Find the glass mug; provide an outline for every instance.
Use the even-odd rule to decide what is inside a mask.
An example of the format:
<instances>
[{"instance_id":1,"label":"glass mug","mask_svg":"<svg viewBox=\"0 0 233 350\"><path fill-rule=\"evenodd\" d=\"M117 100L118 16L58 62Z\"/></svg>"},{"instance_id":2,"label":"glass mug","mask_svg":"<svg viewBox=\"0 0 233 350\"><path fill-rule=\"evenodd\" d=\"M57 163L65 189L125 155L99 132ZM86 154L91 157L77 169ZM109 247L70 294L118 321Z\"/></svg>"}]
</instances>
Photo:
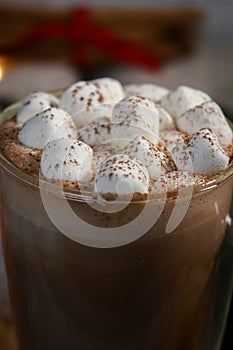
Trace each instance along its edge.
<instances>
[{"instance_id":1,"label":"glass mug","mask_svg":"<svg viewBox=\"0 0 233 350\"><path fill-rule=\"evenodd\" d=\"M214 181L203 186L195 185L190 196L186 213L172 232L167 232L168 224L177 203L177 192L167 192L161 208L162 199L157 194L146 200L133 200L125 205L115 200L110 211L98 206L96 197L87 191L63 190L54 184L40 181L16 168L1 155L0 163L1 173L2 233L11 299L20 349L25 350L77 349L84 350L141 350L220 349L225 324L231 296L233 278L232 259L233 243L230 210L233 180L233 170L232 166ZM14 114L19 105L15 104L2 113L1 122ZM68 207L78 220L73 226L67 213ZM181 207L186 196L181 196Z\"/></svg>"}]
</instances>

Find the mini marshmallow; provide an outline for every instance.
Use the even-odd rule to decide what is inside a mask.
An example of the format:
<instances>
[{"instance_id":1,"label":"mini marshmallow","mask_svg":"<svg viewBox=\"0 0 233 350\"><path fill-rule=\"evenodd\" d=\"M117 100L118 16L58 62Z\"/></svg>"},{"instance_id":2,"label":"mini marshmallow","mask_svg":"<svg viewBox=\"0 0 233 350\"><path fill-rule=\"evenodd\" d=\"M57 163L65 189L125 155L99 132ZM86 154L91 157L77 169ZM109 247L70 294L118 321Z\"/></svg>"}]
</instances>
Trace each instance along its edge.
<instances>
[{"instance_id":1,"label":"mini marshmallow","mask_svg":"<svg viewBox=\"0 0 233 350\"><path fill-rule=\"evenodd\" d=\"M102 105L90 107L88 110L84 110L77 113L72 117L74 122L78 128L83 127L84 127L89 123L97 119L104 118L108 118L110 121L112 118L112 112L114 105L104 104L102 104Z\"/></svg>"},{"instance_id":2,"label":"mini marshmallow","mask_svg":"<svg viewBox=\"0 0 233 350\"><path fill-rule=\"evenodd\" d=\"M170 151L178 144L181 143L186 143L184 142L188 139L188 135L185 133L175 130L170 130L168 131L163 131L160 135L160 137L162 141L166 148Z\"/></svg>"},{"instance_id":3,"label":"mini marshmallow","mask_svg":"<svg viewBox=\"0 0 233 350\"><path fill-rule=\"evenodd\" d=\"M148 192L149 180L149 176L147 170L144 165L134 158L124 154L118 154L110 157L101 164L99 168L95 177L94 184L95 191L103 195L106 194L110 194L127 195L135 193L139 193L144 194Z\"/></svg>"},{"instance_id":4,"label":"mini marshmallow","mask_svg":"<svg viewBox=\"0 0 233 350\"><path fill-rule=\"evenodd\" d=\"M104 161L112 155L112 153L106 150L102 150L104 151L98 151L96 152L94 151L92 159L92 171L95 175L97 171L97 170Z\"/></svg>"},{"instance_id":5,"label":"mini marshmallow","mask_svg":"<svg viewBox=\"0 0 233 350\"><path fill-rule=\"evenodd\" d=\"M48 143L42 153L41 162L41 171L43 176L48 179L59 180L79 181L84 182L90 180L92 176L92 172L91 168L92 164L92 158L93 150L89 146L82 142L77 140L73 140L65 138L61 138L52 141Z\"/></svg>"},{"instance_id":6,"label":"mini marshmallow","mask_svg":"<svg viewBox=\"0 0 233 350\"><path fill-rule=\"evenodd\" d=\"M200 175L195 175L189 172L175 171L171 171L171 172L163 174L156 178L151 179L150 184L150 192L153 193L157 193L155 194L178 190L179 188L192 186L197 185L204 183L204 179L199 176Z\"/></svg>"},{"instance_id":7,"label":"mini marshmallow","mask_svg":"<svg viewBox=\"0 0 233 350\"><path fill-rule=\"evenodd\" d=\"M131 141L125 149L125 153L136 158L144 164L147 168L150 177L152 178L160 176L160 175L175 169L175 166L172 161L165 153L161 151L152 143L144 137L137 137L132 141Z\"/></svg>"},{"instance_id":8,"label":"mini marshmallow","mask_svg":"<svg viewBox=\"0 0 233 350\"><path fill-rule=\"evenodd\" d=\"M159 103L163 97L167 95L169 92L169 90L163 87L153 84L129 84L124 86L124 88L126 96L142 96L148 98L157 103Z\"/></svg>"},{"instance_id":9,"label":"mini marshmallow","mask_svg":"<svg viewBox=\"0 0 233 350\"><path fill-rule=\"evenodd\" d=\"M162 107L170 113L170 115L176 119L178 117L185 112L194 107L203 103L211 100L210 96L203 92L186 86L179 86L176 90L172 91L163 97L161 101L161 107Z\"/></svg>"},{"instance_id":10,"label":"mini marshmallow","mask_svg":"<svg viewBox=\"0 0 233 350\"><path fill-rule=\"evenodd\" d=\"M105 101L105 103L114 104L118 102L124 98L124 92L123 87L119 81L111 78L106 77L97 79L91 81L101 92L103 94Z\"/></svg>"},{"instance_id":11,"label":"mini marshmallow","mask_svg":"<svg viewBox=\"0 0 233 350\"><path fill-rule=\"evenodd\" d=\"M137 126L135 125L123 123L112 123L111 136L115 141L118 140L119 145L119 147L123 140L128 141L125 143L129 143L132 140L137 136L143 136L147 137L150 141L157 145L158 141L158 136L153 133L149 130L148 125L143 120L139 120Z\"/></svg>"},{"instance_id":12,"label":"mini marshmallow","mask_svg":"<svg viewBox=\"0 0 233 350\"><path fill-rule=\"evenodd\" d=\"M115 106L113 110L112 119L113 123L119 123L114 125L112 129L113 137L129 137L133 138L136 136L151 134L156 138L159 132L159 112L154 102L146 98L137 96L132 96L124 99L119 102Z\"/></svg>"},{"instance_id":13,"label":"mini marshmallow","mask_svg":"<svg viewBox=\"0 0 233 350\"><path fill-rule=\"evenodd\" d=\"M89 109L99 105L105 103L103 94L96 86L96 85L90 82L86 81L80 81L70 86L70 87L65 90L60 99L59 108L63 109L69 113L73 118L73 115L82 111L88 111ZM83 125L78 125L81 126Z\"/></svg>"},{"instance_id":14,"label":"mini marshmallow","mask_svg":"<svg viewBox=\"0 0 233 350\"><path fill-rule=\"evenodd\" d=\"M122 138L115 138L117 139L113 139L107 140L94 146L94 151L97 152L106 152L104 151L110 152L111 155L119 153L123 153L125 148L129 143L130 142L128 139Z\"/></svg>"},{"instance_id":15,"label":"mini marshmallow","mask_svg":"<svg viewBox=\"0 0 233 350\"><path fill-rule=\"evenodd\" d=\"M59 103L59 102L58 98L51 94L43 92L35 92L26 96L22 101L16 117L17 122L21 123L25 123L28 119L32 118L35 114L39 113L46 109L50 107L57 107Z\"/></svg>"},{"instance_id":16,"label":"mini marshmallow","mask_svg":"<svg viewBox=\"0 0 233 350\"><path fill-rule=\"evenodd\" d=\"M83 126L82 128L78 129L78 133L77 138L92 147L101 143L109 139L111 134L111 124L109 119L105 117L101 117L103 118L98 118L88 124Z\"/></svg>"},{"instance_id":17,"label":"mini marshmallow","mask_svg":"<svg viewBox=\"0 0 233 350\"><path fill-rule=\"evenodd\" d=\"M48 142L62 137L75 139L77 135L77 131L76 127L68 113L60 109L53 108L49 108L44 111L36 115L28 120L23 126L18 136L20 142L26 146L39 149L43 149Z\"/></svg>"},{"instance_id":18,"label":"mini marshmallow","mask_svg":"<svg viewBox=\"0 0 233 350\"><path fill-rule=\"evenodd\" d=\"M229 158L221 146L215 134L209 129L205 128L199 130L191 135L186 147L185 144L178 144L172 151L173 159L176 165L178 170L185 171L189 171L195 174L207 174L209 175L217 173L227 168L229 163Z\"/></svg>"},{"instance_id":19,"label":"mini marshmallow","mask_svg":"<svg viewBox=\"0 0 233 350\"><path fill-rule=\"evenodd\" d=\"M175 125L173 119L166 110L161 107L158 105L156 105L157 109L158 109L159 117L159 126L160 132L164 131L165 130L175 130Z\"/></svg>"},{"instance_id":20,"label":"mini marshmallow","mask_svg":"<svg viewBox=\"0 0 233 350\"><path fill-rule=\"evenodd\" d=\"M177 118L176 122L177 126L180 130L189 134L190 136L194 132L202 128L210 128L216 135L221 143L226 145L232 143L232 131L226 120L225 116L219 106L215 102L211 101L202 104L191 109L186 112Z\"/></svg>"}]
</instances>

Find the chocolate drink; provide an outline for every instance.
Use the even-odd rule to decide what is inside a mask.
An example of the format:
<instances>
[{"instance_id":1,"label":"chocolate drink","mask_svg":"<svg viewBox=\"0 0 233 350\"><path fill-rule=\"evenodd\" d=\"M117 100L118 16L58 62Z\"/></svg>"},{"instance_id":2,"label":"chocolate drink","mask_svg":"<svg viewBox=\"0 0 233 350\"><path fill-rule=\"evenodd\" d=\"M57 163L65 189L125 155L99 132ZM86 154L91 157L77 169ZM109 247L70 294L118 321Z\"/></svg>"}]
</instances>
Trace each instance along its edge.
<instances>
[{"instance_id":1,"label":"chocolate drink","mask_svg":"<svg viewBox=\"0 0 233 350\"><path fill-rule=\"evenodd\" d=\"M203 336L210 306L214 301L214 289L213 285L218 261L218 255L225 231L225 218L229 210L232 188L232 178L217 187L196 195L192 200L187 214L181 225L171 234L165 234L164 230L171 210L172 202L168 202L157 224L142 238L125 246L109 249L92 248L81 245L67 238L52 225L43 207L38 190L3 172L2 176L5 225L3 231L11 293L19 336L22 349L96 349L188 349L201 348L200 342ZM81 216L91 219L94 210L83 202L75 203ZM94 217L94 224L102 223L106 216L109 223L117 219L113 216L98 213L98 217ZM126 215L140 204L135 203L130 205L121 215Z\"/></svg>"},{"instance_id":2,"label":"chocolate drink","mask_svg":"<svg viewBox=\"0 0 233 350\"><path fill-rule=\"evenodd\" d=\"M232 190L232 167L202 184L195 183L186 215L171 233L166 233L166 228L177 200L177 191L168 191L164 207L158 219L149 230L139 238L126 244L108 248L94 247L78 243L65 235L57 229L46 211L38 185L38 176L32 176L34 162L27 171L22 163L21 171L2 158L1 167L3 245L5 250L11 297L19 340L20 350L63 350L67 349L72 350L155 350L207 349L205 340L207 324L212 323L211 308L216 302L215 286L218 269L219 253L225 233L227 216L229 212ZM113 227L122 227L136 218L144 208L149 199L133 200L121 211L110 213L92 208L83 196L76 197L77 190L66 188L69 197L65 199L52 191L46 195L56 202L58 209L66 199L70 206L79 218L95 227L104 227L107 233ZM156 215L160 200L153 192L150 201L150 211ZM3 153L14 164L13 149L4 146ZM142 216L141 227L146 226L146 219ZM96 202L91 191L88 196L91 201ZM14 144L15 149L22 150L21 145ZM77 237L80 228L77 224Z\"/></svg>"}]
</instances>

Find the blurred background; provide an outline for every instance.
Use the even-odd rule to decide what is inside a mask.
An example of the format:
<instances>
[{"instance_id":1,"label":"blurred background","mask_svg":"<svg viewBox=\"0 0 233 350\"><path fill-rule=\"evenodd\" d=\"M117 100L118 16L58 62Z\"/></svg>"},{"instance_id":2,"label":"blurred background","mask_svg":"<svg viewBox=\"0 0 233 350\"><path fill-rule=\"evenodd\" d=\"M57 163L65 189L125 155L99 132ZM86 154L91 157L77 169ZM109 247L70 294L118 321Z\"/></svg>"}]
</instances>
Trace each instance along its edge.
<instances>
[{"instance_id":1,"label":"blurred background","mask_svg":"<svg viewBox=\"0 0 233 350\"><path fill-rule=\"evenodd\" d=\"M233 111L233 45L233 32L232 28L233 10L233 0L143 0L143 6L139 0L107 0L99 2L95 0L29 0L0 0L0 103L2 107L10 102L21 98L32 90L49 90L65 86L79 79L87 79L107 74L119 79L124 83L133 82L153 82L172 88L179 84L187 84L205 90L229 112Z\"/></svg>"},{"instance_id":2,"label":"blurred background","mask_svg":"<svg viewBox=\"0 0 233 350\"><path fill-rule=\"evenodd\" d=\"M80 79L90 79L102 76L110 76L120 80L124 83L137 82L149 82L172 88L184 84L206 91L220 104L228 117L233 116L233 0L143 0L143 5L141 0L103 0L99 2L95 0L0 0L0 110L9 104L24 97L31 91L42 90L48 91L67 86ZM6 278L0 244L0 350L16 350L16 345L7 292ZM232 330L233 324L231 311L227 327L223 349L233 349Z\"/></svg>"}]
</instances>

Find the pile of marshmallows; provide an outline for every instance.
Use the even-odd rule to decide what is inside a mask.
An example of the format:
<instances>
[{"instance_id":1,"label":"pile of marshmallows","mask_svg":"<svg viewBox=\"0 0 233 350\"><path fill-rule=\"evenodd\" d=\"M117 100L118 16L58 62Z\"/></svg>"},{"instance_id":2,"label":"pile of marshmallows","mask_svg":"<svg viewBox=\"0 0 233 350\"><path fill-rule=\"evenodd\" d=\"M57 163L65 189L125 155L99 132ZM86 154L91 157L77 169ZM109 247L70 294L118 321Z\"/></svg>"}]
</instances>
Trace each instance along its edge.
<instances>
[{"instance_id":1,"label":"pile of marshmallows","mask_svg":"<svg viewBox=\"0 0 233 350\"><path fill-rule=\"evenodd\" d=\"M227 168L229 164L229 157L224 150L232 144L232 132L219 106L204 92L180 85L176 90L170 91L154 84L131 84L123 87L119 81L109 78L102 78L97 80L87 81L79 81L65 90L60 99L48 93L38 92L30 94L23 100L17 115L17 122L23 124L18 136L21 143L28 147L42 150L41 165L42 175L48 179L57 179L86 182L94 178L95 191L102 194L109 193L147 193L151 179L162 179L173 181L178 176L186 178L188 174L206 174L211 175L219 172Z\"/></svg>"}]
</instances>

